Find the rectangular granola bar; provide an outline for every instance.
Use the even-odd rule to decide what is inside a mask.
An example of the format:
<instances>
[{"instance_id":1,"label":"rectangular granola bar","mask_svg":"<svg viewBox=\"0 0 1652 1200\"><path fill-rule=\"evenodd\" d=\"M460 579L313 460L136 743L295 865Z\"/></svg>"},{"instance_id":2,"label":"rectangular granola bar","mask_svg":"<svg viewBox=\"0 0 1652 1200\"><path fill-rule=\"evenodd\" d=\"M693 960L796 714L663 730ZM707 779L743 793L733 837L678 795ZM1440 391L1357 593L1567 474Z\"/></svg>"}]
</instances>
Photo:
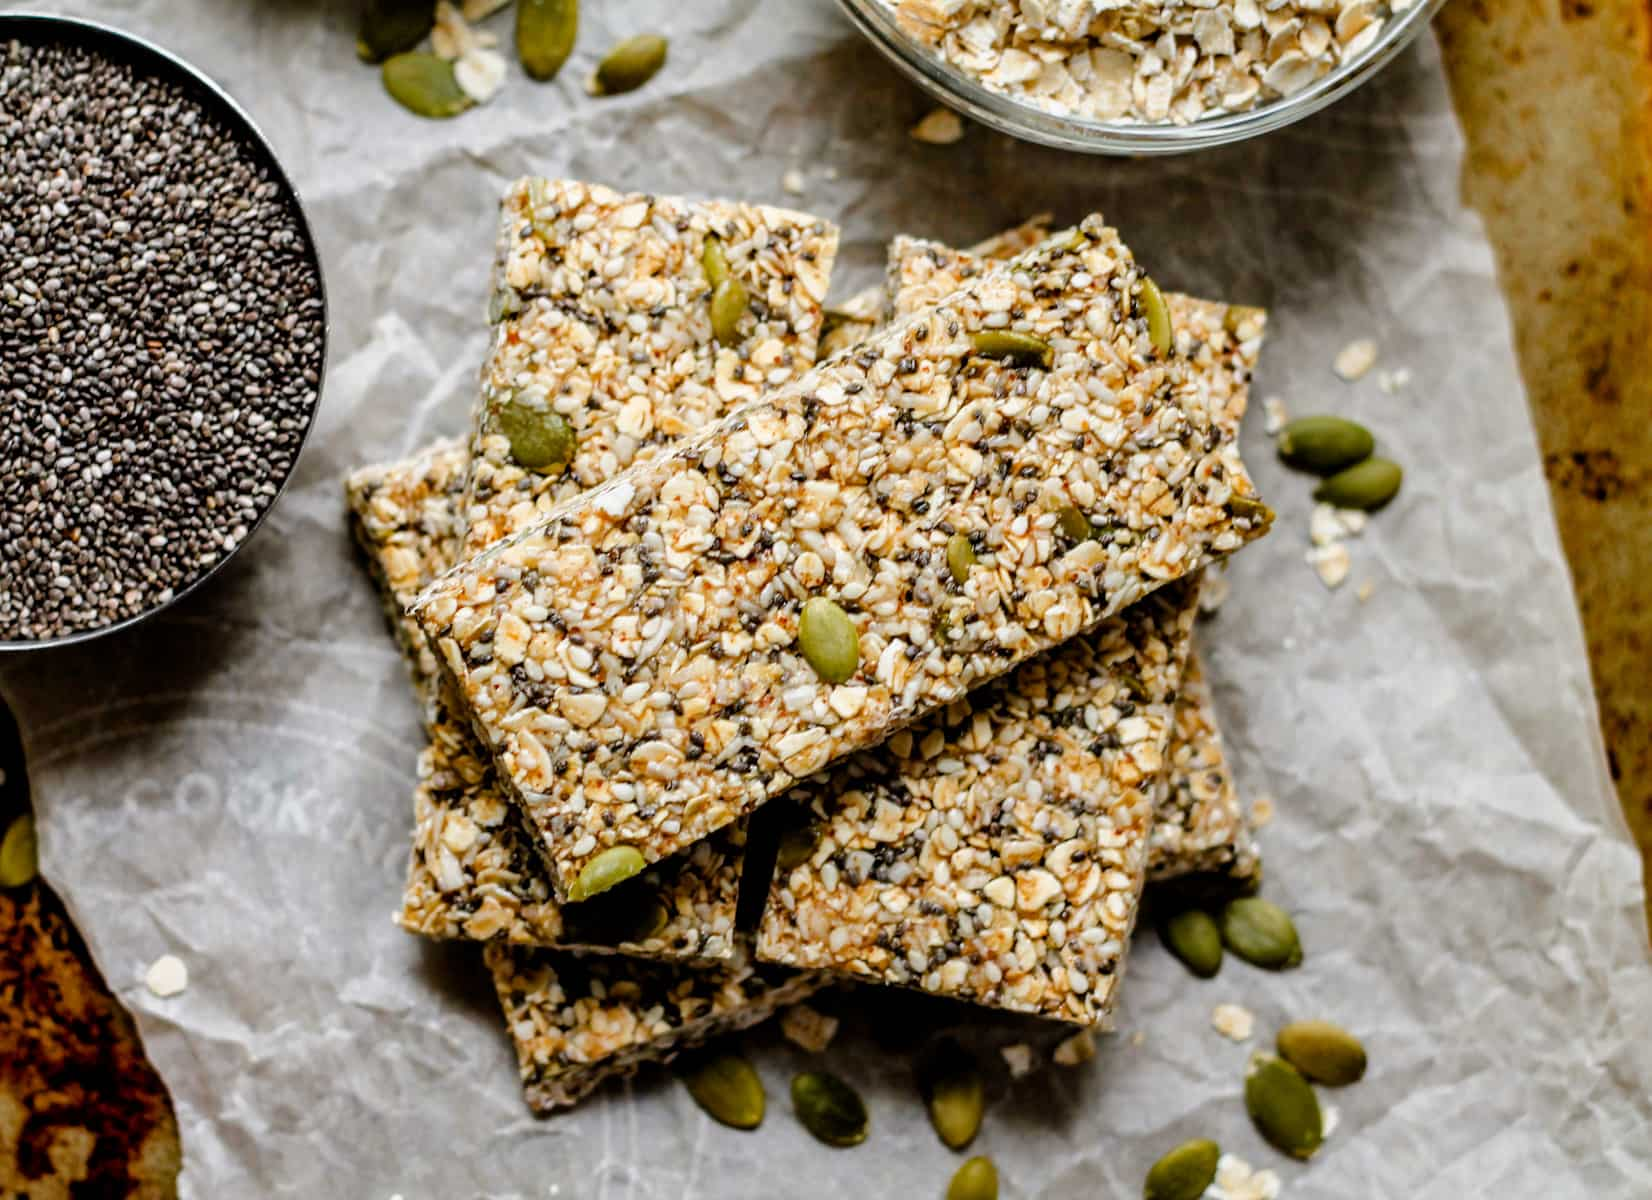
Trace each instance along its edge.
<instances>
[{"instance_id":1,"label":"rectangular granola bar","mask_svg":"<svg viewBox=\"0 0 1652 1200\"><path fill-rule=\"evenodd\" d=\"M1178 699L1167 759L1160 818L1153 829L1148 876L1157 881L1195 872L1222 872L1241 882L1256 877L1261 863L1223 754L1214 706L1194 657ZM1209 386L1213 419L1226 438L1235 439L1248 402L1249 382L1257 363L1266 322L1264 311L1168 293L1166 299L1174 330ZM908 316L956 290L989 266L977 251L956 251L934 242L902 237L891 243L889 289L894 317Z\"/></svg>"},{"instance_id":2,"label":"rectangular granola bar","mask_svg":"<svg viewBox=\"0 0 1652 1200\"><path fill-rule=\"evenodd\" d=\"M785 820L778 866L759 930L758 957L767 961L926 990L983 1005L1090 1026L1103 1024L1114 998L1141 895L1157 790L1196 608L1197 578L1181 580L876 748L797 786L759 821Z\"/></svg>"},{"instance_id":3,"label":"rectangular granola bar","mask_svg":"<svg viewBox=\"0 0 1652 1200\"><path fill-rule=\"evenodd\" d=\"M597 901L565 906L555 900L521 815L506 802L465 721L457 718L438 685L437 667L427 639L405 615L405 606L442 570L452 565L459 541L458 500L469 457L463 444L444 441L404 462L362 468L346 480L350 519L424 703L429 743L419 757L413 848L398 924L423 936L595 949L671 958L726 958L732 951L745 828L738 824L653 867L639 879Z\"/></svg>"},{"instance_id":4,"label":"rectangular granola bar","mask_svg":"<svg viewBox=\"0 0 1652 1200\"><path fill-rule=\"evenodd\" d=\"M750 1027L819 989L821 978L752 963L743 953L728 965L691 967L516 947L494 943L486 949L486 959L516 1052L526 1102L540 1116L574 1104L607 1079L628 1076L644 1063L669 1061L685 1048L723 1034Z\"/></svg>"},{"instance_id":5,"label":"rectangular granola bar","mask_svg":"<svg viewBox=\"0 0 1652 1200\"><path fill-rule=\"evenodd\" d=\"M465 497L467 555L541 518L553 504L607 479L773 387L794 380L813 364L822 327L822 308L837 250L837 227L816 217L771 207L632 194L574 181L522 179L503 198L491 312L496 318L493 343L484 367ZM711 272L726 272L746 294L744 309L721 342L713 330L707 244L713 245ZM548 420L559 442L525 466L512 451L512 434Z\"/></svg>"},{"instance_id":6,"label":"rectangular granola bar","mask_svg":"<svg viewBox=\"0 0 1652 1200\"><path fill-rule=\"evenodd\" d=\"M1186 355L1155 350L1140 306L1143 277L1115 232L1096 218L981 276L940 305L888 326L864 345L556 509L541 523L495 545L436 582L414 608L555 867L553 885L562 893L598 855L625 845L656 862L736 819L796 781L889 734L1262 534L1271 517L1212 415L1208 390ZM828 598L823 630L837 647L798 644L803 602ZM951 575L945 548L954 535L968 537L982 562L961 585Z\"/></svg>"}]
</instances>

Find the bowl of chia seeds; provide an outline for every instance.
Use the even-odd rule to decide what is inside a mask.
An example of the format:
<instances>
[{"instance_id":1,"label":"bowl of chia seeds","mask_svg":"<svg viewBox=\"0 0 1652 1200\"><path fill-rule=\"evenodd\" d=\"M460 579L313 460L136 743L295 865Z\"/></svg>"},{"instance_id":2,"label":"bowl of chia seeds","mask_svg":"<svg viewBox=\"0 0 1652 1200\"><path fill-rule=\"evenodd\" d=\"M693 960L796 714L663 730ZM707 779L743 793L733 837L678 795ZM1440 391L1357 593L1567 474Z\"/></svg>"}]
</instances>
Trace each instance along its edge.
<instances>
[{"instance_id":1,"label":"bowl of chia seeds","mask_svg":"<svg viewBox=\"0 0 1652 1200\"><path fill-rule=\"evenodd\" d=\"M318 254L296 193L255 123L209 78L155 45L105 26L72 18L0 13L0 646L0 652L62 644L122 629L172 604L219 571L262 523L290 477L317 411L326 355L326 305Z\"/></svg>"}]
</instances>

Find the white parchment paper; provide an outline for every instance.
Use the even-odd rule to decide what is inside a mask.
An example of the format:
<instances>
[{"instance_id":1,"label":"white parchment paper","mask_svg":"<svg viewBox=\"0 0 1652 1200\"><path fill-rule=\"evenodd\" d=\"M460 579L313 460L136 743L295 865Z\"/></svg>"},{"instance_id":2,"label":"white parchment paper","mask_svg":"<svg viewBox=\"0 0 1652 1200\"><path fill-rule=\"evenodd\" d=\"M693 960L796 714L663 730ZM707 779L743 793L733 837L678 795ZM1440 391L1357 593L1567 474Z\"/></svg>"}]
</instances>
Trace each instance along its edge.
<instances>
[{"instance_id":1,"label":"white parchment paper","mask_svg":"<svg viewBox=\"0 0 1652 1200\"><path fill-rule=\"evenodd\" d=\"M1254 416L1245 448L1279 526L1234 561L1232 598L1206 633L1207 660L1245 791L1275 796L1280 816L1263 833L1270 895L1298 913L1307 962L1284 976L1230 963L1214 982L1196 981L1144 936L1123 992L1121 1030L1090 1064L1001 1085L977 1149L996 1156L1009 1199L1138 1196L1144 1169L1171 1144L1200 1134L1283 1174L1288 1197L1652 1196L1652 989L1638 865L1607 782L1580 632L1486 243L1457 198L1461 143L1432 44L1417 47L1356 98L1268 140L1179 162L1117 162L1058 155L975 130L950 149L916 145L904 131L927 107L822 0L588 1L577 55L552 86L514 78L496 104L449 123L420 123L392 105L353 55L354 5L313 0L104 0L60 6L156 37L224 82L260 119L301 187L320 238L332 308L331 367L318 429L274 518L222 579L168 618L83 648L0 662L0 682L24 729L48 875L66 895L113 987L132 1008L178 1108L190 1197L938 1197L956 1161L928 1131L901 1057L856 1034L840 1040L830 1059L869 1095L875 1129L862 1149L832 1152L808 1140L789 1115L785 1083L804 1055L760 1036L772 1112L755 1136L712 1126L670 1081L649 1075L548 1123L527 1117L491 994L471 948L427 946L390 926L406 860L417 721L403 670L345 536L339 480L347 469L462 430L484 341L482 310L496 195L520 172L567 173L631 187L792 203L844 224L838 295L877 276L886 239L901 230L965 243L1044 208L1068 219L1101 208L1164 286L1271 306L1275 319L1256 393L1363 419L1408 472L1404 493L1356 543L1350 585L1328 594L1303 562L1310 484L1279 467ZM1211 1007L1230 1000L1256 1011L1260 1043L1286 1018L1328 1017L1364 1036L1372 1063L1364 1083L1332 1094L1341 1124L1312 1165L1292 1164L1260 1144L1238 1099L1247 1050L1210 1029ZM596 103L578 85L612 39L652 27L672 36L670 67L643 93ZM1366 335L1414 381L1397 395L1331 375L1336 349ZM170 951L190 964L190 990L159 1001L138 982L145 964ZM807 195L785 196L782 175L800 168Z\"/></svg>"}]
</instances>

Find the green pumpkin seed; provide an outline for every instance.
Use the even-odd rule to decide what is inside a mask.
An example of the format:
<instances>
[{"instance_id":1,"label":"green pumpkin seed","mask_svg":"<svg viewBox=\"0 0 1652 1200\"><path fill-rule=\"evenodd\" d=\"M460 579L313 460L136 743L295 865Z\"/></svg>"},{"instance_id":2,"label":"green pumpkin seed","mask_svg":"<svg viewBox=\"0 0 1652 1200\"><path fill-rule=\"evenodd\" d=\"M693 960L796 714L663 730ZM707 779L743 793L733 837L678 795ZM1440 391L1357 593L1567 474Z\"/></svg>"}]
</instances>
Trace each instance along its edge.
<instances>
[{"instance_id":1,"label":"green pumpkin seed","mask_svg":"<svg viewBox=\"0 0 1652 1200\"><path fill-rule=\"evenodd\" d=\"M1217 974L1223 958L1221 933L1215 920L1207 913L1197 909L1187 909L1171 916L1159 926L1160 939L1173 955L1198 977L1209 978Z\"/></svg>"},{"instance_id":2,"label":"green pumpkin seed","mask_svg":"<svg viewBox=\"0 0 1652 1200\"><path fill-rule=\"evenodd\" d=\"M520 314L522 304L521 294L509 286L500 286L493 291L489 298L488 319L490 325L497 324L506 319Z\"/></svg>"},{"instance_id":3,"label":"green pumpkin seed","mask_svg":"<svg viewBox=\"0 0 1652 1200\"><path fill-rule=\"evenodd\" d=\"M358 30L357 52L362 61L377 64L394 55L414 49L434 27L436 0L366 0Z\"/></svg>"},{"instance_id":4,"label":"green pumpkin seed","mask_svg":"<svg viewBox=\"0 0 1652 1200\"><path fill-rule=\"evenodd\" d=\"M1342 1028L1326 1021L1295 1021L1280 1030L1276 1043L1279 1054L1309 1080L1329 1086L1345 1086L1359 1081L1364 1075L1367 1064L1366 1052L1359 1040Z\"/></svg>"},{"instance_id":5,"label":"green pumpkin seed","mask_svg":"<svg viewBox=\"0 0 1652 1200\"><path fill-rule=\"evenodd\" d=\"M971 340L976 353L984 357L1006 360L1017 366L1038 366L1048 369L1053 361L1053 349L1048 342L1031 335L1007 330L983 330L972 334Z\"/></svg>"},{"instance_id":6,"label":"green pumpkin seed","mask_svg":"<svg viewBox=\"0 0 1652 1200\"><path fill-rule=\"evenodd\" d=\"M619 845L608 848L589 860L581 870L574 884L568 891L567 900L571 902L584 901L605 891L635 876L645 869L647 863L642 853L633 846Z\"/></svg>"},{"instance_id":7,"label":"green pumpkin seed","mask_svg":"<svg viewBox=\"0 0 1652 1200\"><path fill-rule=\"evenodd\" d=\"M985 1085L975 1060L961 1045L949 1038L939 1043L920 1066L919 1085L933 1127L943 1143L953 1150L960 1150L969 1145L980 1129L985 1109Z\"/></svg>"},{"instance_id":8,"label":"green pumpkin seed","mask_svg":"<svg viewBox=\"0 0 1652 1200\"><path fill-rule=\"evenodd\" d=\"M713 335L719 344L726 347L736 346L740 343L739 323L749 309L749 295L743 283L737 278L727 277L715 287L711 297L710 312Z\"/></svg>"},{"instance_id":9,"label":"green pumpkin seed","mask_svg":"<svg viewBox=\"0 0 1652 1200\"><path fill-rule=\"evenodd\" d=\"M1225 330L1230 336L1239 337L1246 326L1265 318L1266 310L1261 308L1241 305L1229 305L1224 312L1223 325Z\"/></svg>"},{"instance_id":10,"label":"green pumpkin seed","mask_svg":"<svg viewBox=\"0 0 1652 1200\"><path fill-rule=\"evenodd\" d=\"M1167 1153L1150 1168L1146 1176L1143 1190L1144 1200L1197 1200L1215 1179L1220 1153L1219 1145L1207 1139L1194 1139L1186 1142Z\"/></svg>"},{"instance_id":11,"label":"green pumpkin seed","mask_svg":"<svg viewBox=\"0 0 1652 1200\"><path fill-rule=\"evenodd\" d=\"M1245 1082L1245 1103L1253 1124L1266 1140L1277 1149L1299 1159L1309 1159L1323 1141L1322 1114L1316 1097L1310 1085L1296 1069L1282 1059L1266 1054L1255 1054L1249 1066Z\"/></svg>"},{"instance_id":12,"label":"green pumpkin seed","mask_svg":"<svg viewBox=\"0 0 1652 1200\"><path fill-rule=\"evenodd\" d=\"M703 245L701 259L703 269L710 287L714 290L731 276L731 268L721 241L716 235L707 235Z\"/></svg>"},{"instance_id":13,"label":"green pumpkin seed","mask_svg":"<svg viewBox=\"0 0 1652 1200\"><path fill-rule=\"evenodd\" d=\"M1150 341L1159 355L1169 355L1174 345L1174 333L1169 309L1161 291L1151 279L1144 275L1141 279L1140 305L1147 322Z\"/></svg>"},{"instance_id":14,"label":"green pumpkin seed","mask_svg":"<svg viewBox=\"0 0 1652 1200\"><path fill-rule=\"evenodd\" d=\"M1271 524L1275 515L1271 507L1256 498L1235 494L1230 496L1226 508L1234 517Z\"/></svg>"},{"instance_id":15,"label":"green pumpkin seed","mask_svg":"<svg viewBox=\"0 0 1652 1200\"><path fill-rule=\"evenodd\" d=\"M1374 437L1365 427L1353 421L1330 415L1313 415L1292 420L1279 433L1276 444L1280 458L1292 467L1321 475L1330 475L1368 458L1374 450Z\"/></svg>"},{"instance_id":16,"label":"green pumpkin seed","mask_svg":"<svg viewBox=\"0 0 1652 1200\"><path fill-rule=\"evenodd\" d=\"M509 441L512 458L523 467L544 474L558 474L565 470L573 459L577 445L577 438L569 422L560 414L548 408L532 404L518 396L511 396L495 413L495 426Z\"/></svg>"},{"instance_id":17,"label":"green pumpkin seed","mask_svg":"<svg viewBox=\"0 0 1652 1200\"><path fill-rule=\"evenodd\" d=\"M1290 965L1293 955L1300 954L1300 943L1293 921L1283 909L1259 897L1242 897L1228 902L1220 916L1221 937L1225 947L1252 965L1272 969L1280 969Z\"/></svg>"},{"instance_id":18,"label":"green pumpkin seed","mask_svg":"<svg viewBox=\"0 0 1652 1200\"><path fill-rule=\"evenodd\" d=\"M953 579L960 585L966 584L971 568L978 563L976 552L968 536L958 532L950 537L946 546L946 560Z\"/></svg>"},{"instance_id":19,"label":"green pumpkin seed","mask_svg":"<svg viewBox=\"0 0 1652 1200\"><path fill-rule=\"evenodd\" d=\"M824 597L815 597L804 604L800 615L798 641L806 660L823 681L833 684L843 683L855 673L859 664L859 648L858 633L847 613L833 601Z\"/></svg>"},{"instance_id":20,"label":"green pumpkin seed","mask_svg":"<svg viewBox=\"0 0 1652 1200\"><path fill-rule=\"evenodd\" d=\"M814 821L805 819L786 827L780 834L776 862L778 868L787 874L811 858L819 839L819 827Z\"/></svg>"},{"instance_id":21,"label":"green pumpkin seed","mask_svg":"<svg viewBox=\"0 0 1652 1200\"><path fill-rule=\"evenodd\" d=\"M664 36L645 34L628 38L611 49L598 64L595 75L595 83L598 95L613 95L633 91L645 85L665 64L668 51L668 43Z\"/></svg>"},{"instance_id":22,"label":"green pumpkin seed","mask_svg":"<svg viewBox=\"0 0 1652 1200\"><path fill-rule=\"evenodd\" d=\"M1399 465L1387 459L1371 457L1324 480L1314 492L1314 500L1344 508L1371 511L1384 507L1397 493L1403 480L1403 472Z\"/></svg>"},{"instance_id":23,"label":"green pumpkin seed","mask_svg":"<svg viewBox=\"0 0 1652 1200\"><path fill-rule=\"evenodd\" d=\"M578 0L517 0L515 35L517 52L525 72L534 80L543 82L552 79L566 62L575 44L578 25Z\"/></svg>"},{"instance_id":24,"label":"green pumpkin seed","mask_svg":"<svg viewBox=\"0 0 1652 1200\"><path fill-rule=\"evenodd\" d=\"M854 1088L836 1076L823 1072L807 1072L794 1077L791 1086L791 1096L796 1114L801 1124L815 1137L826 1144L839 1148L857 1145L867 1137L869 1118L864 1102Z\"/></svg>"},{"instance_id":25,"label":"green pumpkin seed","mask_svg":"<svg viewBox=\"0 0 1652 1200\"><path fill-rule=\"evenodd\" d=\"M458 115L473 105L473 101L457 84L453 64L431 53L412 52L398 54L385 60L381 69L383 85L392 98L416 115L433 119L449 118Z\"/></svg>"},{"instance_id":26,"label":"green pumpkin seed","mask_svg":"<svg viewBox=\"0 0 1652 1200\"><path fill-rule=\"evenodd\" d=\"M759 1127L764 1116L766 1104L765 1092L761 1079L748 1061L736 1054L726 1052L695 1055L685 1060L677 1070L689 1093L699 1107L717 1122L734 1129L749 1130Z\"/></svg>"},{"instance_id":27,"label":"green pumpkin seed","mask_svg":"<svg viewBox=\"0 0 1652 1200\"><path fill-rule=\"evenodd\" d=\"M0 842L0 888L16 888L31 883L38 871L38 848L35 822L32 815L26 813L13 819Z\"/></svg>"},{"instance_id":28,"label":"green pumpkin seed","mask_svg":"<svg viewBox=\"0 0 1652 1200\"><path fill-rule=\"evenodd\" d=\"M1064 535L1075 541L1084 541L1091 537L1094 531L1090 521L1082 511L1071 505L1064 505L1056 510L1057 526Z\"/></svg>"},{"instance_id":29,"label":"green pumpkin seed","mask_svg":"<svg viewBox=\"0 0 1652 1200\"><path fill-rule=\"evenodd\" d=\"M946 1194L946 1200L998 1200L998 1174L992 1160L985 1156L976 1156L961 1165L950 1181Z\"/></svg>"}]
</instances>

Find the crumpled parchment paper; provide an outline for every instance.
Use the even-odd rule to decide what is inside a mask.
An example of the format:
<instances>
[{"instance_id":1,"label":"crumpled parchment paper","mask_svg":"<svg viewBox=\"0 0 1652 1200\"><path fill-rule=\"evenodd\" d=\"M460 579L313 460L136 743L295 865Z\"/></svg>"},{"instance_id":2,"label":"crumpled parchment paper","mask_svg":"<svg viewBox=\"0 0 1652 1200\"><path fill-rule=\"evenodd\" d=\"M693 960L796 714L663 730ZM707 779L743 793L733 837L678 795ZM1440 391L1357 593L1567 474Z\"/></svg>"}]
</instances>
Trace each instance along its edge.
<instances>
[{"instance_id":1,"label":"crumpled parchment paper","mask_svg":"<svg viewBox=\"0 0 1652 1200\"><path fill-rule=\"evenodd\" d=\"M847 1034L828 1057L870 1097L874 1132L861 1149L834 1152L811 1142L790 1117L785 1082L807 1057L768 1034L757 1038L772 1111L754 1136L715 1127L659 1072L546 1123L527 1117L492 996L472 948L429 946L391 927L407 853L417 718L403 670L344 532L341 474L464 428L484 339L483 302L496 195L520 172L567 173L623 186L791 203L841 221L846 237L836 294L878 277L884 241L899 230L965 243L1044 208L1068 219L1101 208L1164 286L1271 306L1275 319L1255 394L1362 419L1408 472L1403 494L1356 542L1350 584L1328 593L1303 562L1311 483L1280 468L1254 414L1244 441L1259 484L1281 515L1275 533L1234 560L1232 597L1205 634L1206 657L1244 791L1276 797L1279 815L1263 833L1270 895L1298 914L1307 962L1284 976L1230 962L1214 982L1195 981L1149 935L1138 939L1116 1035L1090 1064L1002 1083L977 1148L999 1161L1008 1198L1132 1196L1158 1153L1196 1135L1281 1172L1287 1197L1642 1196L1652 1194L1652 990L1638 866L1605 774L1584 650L1488 249L1457 193L1461 141L1432 44L1419 45L1356 97L1284 133L1192 160L1117 162L1047 152L975 130L950 149L914 144L904 130L929 107L821 0L587 3L576 57L552 86L533 87L516 72L496 104L447 123L422 123L396 108L353 54L353 3L104 0L61 6L151 35L223 80L265 126L302 190L320 238L332 308L331 365L318 429L274 518L220 580L167 618L83 648L0 661L0 686L21 719L42 820L43 869L66 895L109 982L131 1007L178 1107L188 1196L373 1198L940 1195L957 1160L928 1131L901 1057ZM1313 1164L1291 1163L1260 1144L1238 1098L1247 1053L1209 1027L1219 1001L1253 1009L1262 1045L1284 1019L1325 1016L1365 1037L1372 1069L1359 1086L1325 1094L1341 1122ZM607 44L648 27L671 34L671 64L643 93L597 103L579 85ZM1413 381L1395 394L1333 377L1335 351L1366 335ZM140 985L144 965L170 951L190 964L189 991L160 1001ZM787 197L780 180L798 167L807 195Z\"/></svg>"}]
</instances>

